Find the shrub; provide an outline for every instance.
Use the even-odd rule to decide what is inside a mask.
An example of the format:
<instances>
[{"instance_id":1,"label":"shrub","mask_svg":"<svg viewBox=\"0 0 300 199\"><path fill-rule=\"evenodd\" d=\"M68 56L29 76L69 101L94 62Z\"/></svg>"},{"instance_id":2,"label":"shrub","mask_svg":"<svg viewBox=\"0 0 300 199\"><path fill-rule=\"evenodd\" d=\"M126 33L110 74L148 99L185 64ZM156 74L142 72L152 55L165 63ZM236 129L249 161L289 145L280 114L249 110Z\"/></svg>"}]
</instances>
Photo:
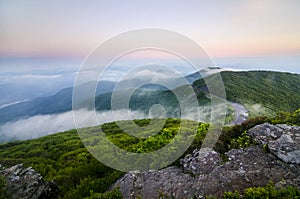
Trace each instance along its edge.
<instances>
[{"instance_id":1,"label":"shrub","mask_svg":"<svg viewBox=\"0 0 300 199\"><path fill-rule=\"evenodd\" d=\"M224 198L227 199L241 199L239 198L246 199L275 199L300 198L300 190L296 188L290 186L285 188L276 189L272 182L271 182L264 187L255 187L247 188L244 192L242 196L237 192L231 193L233 192L225 192L224 194Z\"/></svg>"},{"instance_id":2,"label":"shrub","mask_svg":"<svg viewBox=\"0 0 300 199\"><path fill-rule=\"evenodd\" d=\"M91 196L86 198L87 199L122 199L122 196L120 191L119 188L117 188L113 190L105 193L95 193L91 192Z\"/></svg>"},{"instance_id":3,"label":"shrub","mask_svg":"<svg viewBox=\"0 0 300 199\"><path fill-rule=\"evenodd\" d=\"M262 149L264 153L269 153L269 149L267 144L263 144Z\"/></svg>"},{"instance_id":4,"label":"shrub","mask_svg":"<svg viewBox=\"0 0 300 199\"><path fill-rule=\"evenodd\" d=\"M0 199L5 199L6 197L6 192L5 188L6 186L6 182L4 177L0 175Z\"/></svg>"},{"instance_id":5,"label":"shrub","mask_svg":"<svg viewBox=\"0 0 300 199\"><path fill-rule=\"evenodd\" d=\"M224 195L224 199L239 199L240 198L240 194L236 191L234 193L230 192L225 192Z\"/></svg>"},{"instance_id":6,"label":"shrub","mask_svg":"<svg viewBox=\"0 0 300 199\"><path fill-rule=\"evenodd\" d=\"M232 139L230 144L230 148L244 148L248 147L253 144L253 142L249 135L248 135L246 131L244 131L241 136L240 136L236 139Z\"/></svg>"}]
</instances>

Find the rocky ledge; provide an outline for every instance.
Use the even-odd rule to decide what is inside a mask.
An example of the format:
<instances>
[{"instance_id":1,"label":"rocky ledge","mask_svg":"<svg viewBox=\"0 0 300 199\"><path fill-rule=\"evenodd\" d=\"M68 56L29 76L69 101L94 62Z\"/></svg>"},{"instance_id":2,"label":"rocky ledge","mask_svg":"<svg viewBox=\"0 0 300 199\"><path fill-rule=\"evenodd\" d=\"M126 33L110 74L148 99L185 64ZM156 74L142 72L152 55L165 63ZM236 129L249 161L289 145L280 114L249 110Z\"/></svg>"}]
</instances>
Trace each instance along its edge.
<instances>
[{"instance_id":1,"label":"rocky ledge","mask_svg":"<svg viewBox=\"0 0 300 199\"><path fill-rule=\"evenodd\" d=\"M55 182L47 182L43 180L42 176L33 169L31 167L27 168L20 164L14 166L0 171L0 175L4 176L6 180L6 191L9 198L16 199L49 199L58 198L58 188Z\"/></svg>"},{"instance_id":2,"label":"rocky ledge","mask_svg":"<svg viewBox=\"0 0 300 199\"><path fill-rule=\"evenodd\" d=\"M300 126L291 126L284 124L273 125L266 123L265 124L259 125L249 130L248 133L256 142L267 147L269 151L283 161L287 163L293 163L300 164Z\"/></svg>"},{"instance_id":3,"label":"rocky ledge","mask_svg":"<svg viewBox=\"0 0 300 199\"><path fill-rule=\"evenodd\" d=\"M271 125L266 123L257 126L249 130L248 133L258 144L244 149L232 149L225 154L228 160L223 163L218 153L210 149L195 150L180 161L182 167L168 167L157 171L137 172L130 172L126 174L114 184L112 188L119 187L124 198L135 198L140 196L142 198L163 198L167 197L174 198L202 198L209 195L218 197L222 197L225 191L241 191L249 187L254 187L264 186L271 181L278 187L288 185L300 188L300 174L299 155L300 143L299 141L300 127L284 125ZM268 147L270 153L264 149Z\"/></svg>"}]
</instances>

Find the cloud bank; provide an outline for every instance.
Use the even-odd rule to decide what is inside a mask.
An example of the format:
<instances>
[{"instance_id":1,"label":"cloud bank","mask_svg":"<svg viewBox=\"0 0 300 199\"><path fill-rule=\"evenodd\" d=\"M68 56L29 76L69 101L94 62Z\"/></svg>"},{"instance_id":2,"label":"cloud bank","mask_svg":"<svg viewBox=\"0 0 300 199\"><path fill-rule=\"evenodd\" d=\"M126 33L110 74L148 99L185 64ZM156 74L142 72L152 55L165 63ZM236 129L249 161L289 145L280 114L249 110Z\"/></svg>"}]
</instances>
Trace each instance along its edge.
<instances>
[{"instance_id":1,"label":"cloud bank","mask_svg":"<svg viewBox=\"0 0 300 199\"><path fill-rule=\"evenodd\" d=\"M23 119L13 122L9 122L1 126L0 127L0 143L18 140L25 140L32 139L55 133L76 128L86 127L95 125L92 121L95 116L95 112L91 110L82 109L75 112L75 113L71 111L59 114L41 115L34 116L29 118ZM98 120L98 124L101 124L118 120L129 120L147 118L151 118L151 110L149 116L144 113L139 111L133 111L126 109L120 109L122 110L106 111L100 112L96 112L96 114ZM224 109L223 104L212 107L208 106L199 107L197 112L194 108L194 110L190 110L187 115L182 115L182 118L187 119L198 121L206 122L210 122L211 119L216 120L221 114ZM80 122L75 124L73 114L80 115ZM155 115L156 118L160 116Z\"/></svg>"},{"instance_id":2,"label":"cloud bank","mask_svg":"<svg viewBox=\"0 0 300 199\"><path fill-rule=\"evenodd\" d=\"M95 112L86 109L82 109L77 111L77 115L81 115L82 119L79 125L77 122L76 126L73 117L73 112L71 111L59 114L44 115L40 115L34 116L29 118L7 123L1 126L0 127L0 143L18 140L25 140L32 139L55 133L60 132L78 127L80 128L83 127L91 126L91 117L94 117ZM112 115L111 111L97 112L97 117L100 125L101 124L108 122L114 121L113 115L118 115L118 119L122 120L133 119L137 119L146 118L145 114L138 111L122 110L116 110Z\"/></svg>"}]
</instances>

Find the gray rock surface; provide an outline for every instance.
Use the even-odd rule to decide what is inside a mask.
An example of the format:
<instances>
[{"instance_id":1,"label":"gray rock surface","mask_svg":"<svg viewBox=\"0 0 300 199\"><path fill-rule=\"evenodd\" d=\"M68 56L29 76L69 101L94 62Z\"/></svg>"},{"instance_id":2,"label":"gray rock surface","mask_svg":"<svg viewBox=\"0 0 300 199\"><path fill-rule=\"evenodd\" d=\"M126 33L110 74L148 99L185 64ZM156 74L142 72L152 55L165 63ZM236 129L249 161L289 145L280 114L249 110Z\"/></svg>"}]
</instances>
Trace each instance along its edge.
<instances>
[{"instance_id":1,"label":"gray rock surface","mask_svg":"<svg viewBox=\"0 0 300 199\"><path fill-rule=\"evenodd\" d=\"M227 152L228 161L222 163L219 154L210 149L194 150L193 153L186 156L180 161L181 168L173 166L156 171L138 172L130 172L126 174L115 183L112 188L119 187L124 198L135 198L139 196L146 199L159 198L203 198L210 195L222 198L224 191L241 191L249 187L258 186L264 186L271 181L278 187L291 185L300 189L300 164L290 164L296 162L293 158L298 155L298 139L299 127L294 127L286 125L276 125L264 124L255 127L248 132L260 145L253 146L243 149L233 149ZM272 153L267 153L263 151L261 144L268 144ZM293 155L287 162L285 158L280 158L277 153L286 154Z\"/></svg>"},{"instance_id":2,"label":"gray rock surface","mask_svg":"<svg viewBox=\"0 0 300 199\"><path fill-rule=\"evenodd\" d=\"M200 150L199 149L195 149L192 154L188 154L184 159L180 160L180 163L182 164L184 172L191 172L191 173L196 175L203 174L207 174L211 172L216 166L220 164L222 160L217 152L208 148L204 148Z\"/></svg>"},{"instance_id":3,"label":"gray rock surface","mask_svg":"<svg viewBox=\"0 0 300 199\"><path fill-rule=\"evenodd\" d=\"M120 179L117 182L113 187L119 186L123 197L126 198L135 198L139 196L144 199L145 198L157 198L163 196L170 196L176 198L186 198L190 195L191 189L194 183L194 178L188 174L183 173L179 168L175 167L170 167L157 171L150 171L139 173L128 173Z\"/></svg>"},{"instance_id":4,"label":"gray rock surface","mask_svg":"<svg viewBox=\"0 0 300 199\"><path fill-rule=\"evenodd\" d=\"M38 173L30 167L28 168L24 167L21 163L12 167L0 171L0 175L4 176L6 180L6 191L9 198L16 199L37 199L58 198L58 189L57 185L53 182L45 182L40 174Z\"/></svg>"},{"instance_id":5,"label":"gray rock surface","mask_svg":"<svg viewBox=\"0 0 300 199\"><path fill-rule=\"evenodd\" d=\"M158 171L151 171L139 173L127 173L115 183L113 187L119 187L124 198L134 198L140 196L146 199L163 197L186 198L196 197L199 198L210 195L221 197L225 191L241 191L248 187L259 186L264 186L271 181L275 183L285 182L296 187L300 188L299 180L294 180L300 177L300 166L296 164L287 164L281 161L270 153L265 154L260 146L253 146L245 149L231 149L226 155L230 158L226 163L218 165L212 164L211 172L198 175L191 175L190 170L187 172L183 169L172 166ZM191 171L200 171L197 168L203 168L205 159L198 159L198 165L194 164L197 160L190 160L197 169ZM184 158L190 159L191 155ZM194 154L196 158L199 157Z\"/></svg>"},{"instance_id":6,"label":"gray rock surface","mask_svg":"<svg viewBox=\"0 0 300 199\"><path fill-rule=\"evenodd\" d=\"M300 126L291 126L284 124L273 125L266 123L264 124L258 125L248 131L248 133L257 143L262 144L266 144L271 153L272 153L280 159L285 162L289 163L300 164Z\"/></svg>"},{"instance_id":7,"label":"gray rock surface","mask_svg":"<svg viewBox=\"0 0 300 199\"><path fill-rule=\"evenodd\" d=\"M254 146L243 149L233 149L226 153L229 159L225 164L218 167L212 171L209 175L208 182L204 188L207 194L215 193L217 196L221 196L225 191L230 191L234 192L235 190L240 191L244 190L246 188L255 186L256 187L264 186L271 181L275 183L279 182L282 180L291 180L297 178L300 174L300 166L295 164L290 165L283 162L270 153L263 152L261 146ZM300 184L293 184L293 186L300 188Z\"/></svg>"}]
</instances>

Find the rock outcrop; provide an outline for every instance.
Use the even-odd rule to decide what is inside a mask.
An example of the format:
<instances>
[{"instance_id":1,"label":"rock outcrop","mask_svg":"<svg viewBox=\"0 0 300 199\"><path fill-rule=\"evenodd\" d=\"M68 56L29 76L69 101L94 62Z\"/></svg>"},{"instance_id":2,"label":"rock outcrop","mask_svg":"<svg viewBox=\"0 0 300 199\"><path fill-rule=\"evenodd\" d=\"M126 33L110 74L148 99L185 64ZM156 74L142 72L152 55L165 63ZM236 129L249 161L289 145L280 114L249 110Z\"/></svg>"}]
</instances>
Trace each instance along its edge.
<instances>
[{"instance_id":1,"label":"rock outcrop","mask_svg":"<svg viewBox=\"0 0 300 199\"><path fill-rule=\"evenodd\" d=\"M249 130L248 133L257 143L267 146L269 151L277 157L283 161L287 163L293 163L300 164L300 126L291 126L284 124L273 125L266 123L265 124L259 125Z\"/></svg>"},{"instance_id":2,"label":"rock outcrop","mask_svg":"<svg viewBox=\"0 0 300 199\"><path fill-rule=\"evenodd\" d=\"M272 153L266 153L261 145L252 146L244 149L232 149L226 153L228 161L222 163L221 159L218 153L210 149L195 150L180 161L181 168L173 166L156 171L138 172L130 172L126 174L114 184L112 188L119 187L124 198L135 198L139 196L146 199L149 198L202 198L209 195L221 197L225 191L241 191L249 187L258 186L264 186L271 181L278 187L291 185L300 189L300 166L295 157L286 159L276 153L289 154L288 157L297 153L299 141L298 137L300 127L294 127L286 125L277 125L263 124L250 129L248 133L260 144L268 144L269 148Z\"/></svg>"},{"instance_id":3,"label":"rock outcrop","mask_svg":"<svg viewBox=\"0 0 300 199\"><path fill-rule=\"evenodd\" d=\"M136 198L137 196L141 196L141 198L158 198L159 196L166 195L171 196L175 198L187 198L189 195L194 182L194 178L190 175L182 172L182 170L176 167L170 167L157 171L152 170L145 172L140 173L136 172L130 172L120 179L117 182L114 186L119 186L123 197L126 198Z\"/></svg>"},{"instance_id":4,"label":"rock outcrop","mask_svg":"<svg viewBox=\"0 0 300 199\"><path fill-rule=\"evenodd\" d=\"M217 152L208 148L204 148L200 150L199 149L195 149L192 154L188 154L185 158L180 160L184 172L191 172L191 173L196 175L203 174L207 174L211 172L216 166L220 164L222 160Z\"/></svg>"},{"instance_id":5,"label":"rock outcrop","mask_svg":"<svg viewBox=\"0 0 300 199\"><path fill-rule=\"evenodd\" d=\"M50 198L48 199L58 198L58 188L55 182L47 182L43 180L42 176L33 169L31 167L27 168L22 165L23 164L19 164L12 167L0 171L0 175L4 176L6 180L6 191L9 198L16 199L45 199Z\"/></svg>"}]
</instances>

